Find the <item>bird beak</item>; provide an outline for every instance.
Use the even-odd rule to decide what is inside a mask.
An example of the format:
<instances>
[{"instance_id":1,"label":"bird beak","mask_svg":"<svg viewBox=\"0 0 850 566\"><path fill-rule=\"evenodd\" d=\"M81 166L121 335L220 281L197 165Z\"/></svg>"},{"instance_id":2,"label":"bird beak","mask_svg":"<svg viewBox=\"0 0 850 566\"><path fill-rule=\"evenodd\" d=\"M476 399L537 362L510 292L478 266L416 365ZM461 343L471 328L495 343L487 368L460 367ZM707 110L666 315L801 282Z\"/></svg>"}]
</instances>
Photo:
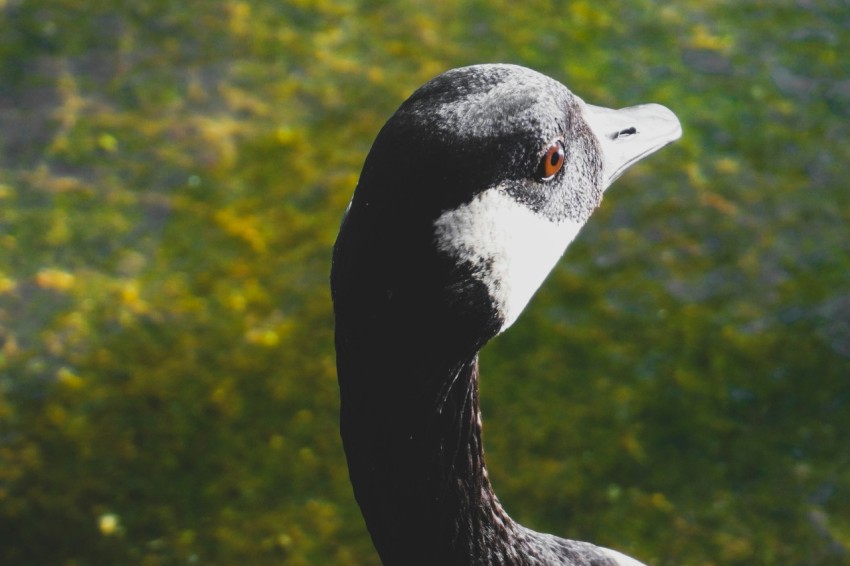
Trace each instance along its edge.
<instances>
[{"instance_id":1,"label":"bird beak","mask_svg":"<svg viewBox=\"0 0 850 566\"><path fill-rule=\"evenodd\" d=\"M666 145L680 138L682 134L681 124L675 114L666 107L656 104L647 104L615 110L584 103L583 108L583 117L600 142L604 162L603 189L607 189L628 167Z\"/></svg>"}]
</instances>

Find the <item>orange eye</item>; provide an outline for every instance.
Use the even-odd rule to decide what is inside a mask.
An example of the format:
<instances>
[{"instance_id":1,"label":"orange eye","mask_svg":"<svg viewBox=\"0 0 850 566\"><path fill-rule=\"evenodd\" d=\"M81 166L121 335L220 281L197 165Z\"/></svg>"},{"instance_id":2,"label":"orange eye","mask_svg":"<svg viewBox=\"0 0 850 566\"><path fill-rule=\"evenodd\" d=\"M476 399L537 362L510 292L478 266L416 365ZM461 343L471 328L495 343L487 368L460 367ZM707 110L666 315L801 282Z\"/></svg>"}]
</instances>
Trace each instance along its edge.
<instances>
[{"instance_id":1,"label":"orange eye","mask_svg":"<svg viewBox=\"0 0 850 566\"><path fill-rule=\"evenodd\" d=\"M562 140L556 140L550 147L544 156L540 165L540 170L539 175L542 180L546 181L552 179L562 168L565 162L565 148Z\"/></svg>"}]
</instances>

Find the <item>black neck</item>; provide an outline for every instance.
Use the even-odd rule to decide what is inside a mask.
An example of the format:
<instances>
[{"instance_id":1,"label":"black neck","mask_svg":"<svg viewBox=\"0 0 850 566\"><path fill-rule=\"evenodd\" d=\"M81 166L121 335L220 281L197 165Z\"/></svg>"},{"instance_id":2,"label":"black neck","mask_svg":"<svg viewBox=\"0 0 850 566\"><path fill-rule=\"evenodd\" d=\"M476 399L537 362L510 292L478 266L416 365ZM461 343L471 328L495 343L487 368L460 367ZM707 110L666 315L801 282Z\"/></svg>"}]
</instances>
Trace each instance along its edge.
<instances>
[{"instance_id":1,"label":"black neck","mask_svg":"<svg viewBox=\"0 0 850 566\"><path fill-rule=\"evenodd\" d=\"M478 396L478 375L477 356L448 361L430 356L422 349L403 358L384 349L380 354L383 364L365 360L360 354L371 349L359 339L337 335L342 355L339 362L342 397L342 434L355 493L376 546L385 564L466 564L486 562L481 556L495 552L492 541L506 541L506 535L512 534L514 525L501 508L490 486L484 463ZM356 345L357 355L352 354L350 348Z\"/></svg>"},{"instance_id":2,"label":"black neck","mask_svg":"<svg viewBox=\"0 0 850 566\"><path fill-rule=\"evenodd\" d=\"M590 545L535 533L513 522L502 509L491 488L484 463L478 395L478 352L503 324L483 284L475 280L463 265L457 265L432 250L432 223L411 221L418 217L395 209L382 212L378 200L370 204L366 198L360 205L353 203L336 242L331 280L335 314L337 362L341 399L341 433L355 495L384 565L580 564L601 566L612 563Z\"/></svg>"}]
</instances>

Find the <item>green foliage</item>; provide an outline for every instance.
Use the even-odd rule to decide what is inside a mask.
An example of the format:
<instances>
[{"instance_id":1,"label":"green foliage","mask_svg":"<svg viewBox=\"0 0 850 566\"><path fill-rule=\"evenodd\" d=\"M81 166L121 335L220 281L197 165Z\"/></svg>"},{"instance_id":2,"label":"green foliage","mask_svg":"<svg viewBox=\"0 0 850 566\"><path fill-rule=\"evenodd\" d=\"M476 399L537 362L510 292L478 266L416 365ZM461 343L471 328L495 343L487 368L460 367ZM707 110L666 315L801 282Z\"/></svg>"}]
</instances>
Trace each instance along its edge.
<instances>
[{"instance_id":1,"label":"green foliage","mask_svg":"<svg viewBox=\"0 0 850 566\"><path fill-rule=\"evenodd\" d=\"M483 353L483 395L489 463L498 493L515 517L534 527L623 549L651 564L850 564L850 198L845 124L850 114L850 12L837 0L790 3L656 2L383 2L328 0L109 3L95 0L0 0L0 541L2 564L376 564L376 558L350 491L337 429L337 398L327 277L332 241L370 142L387 116L416 86L446 68L487 60L522 63L559 78L590 102L615 106L651 101L667 104L683 119L685 138L620 180L519 323Z\"/></svg>"}]
</instances>

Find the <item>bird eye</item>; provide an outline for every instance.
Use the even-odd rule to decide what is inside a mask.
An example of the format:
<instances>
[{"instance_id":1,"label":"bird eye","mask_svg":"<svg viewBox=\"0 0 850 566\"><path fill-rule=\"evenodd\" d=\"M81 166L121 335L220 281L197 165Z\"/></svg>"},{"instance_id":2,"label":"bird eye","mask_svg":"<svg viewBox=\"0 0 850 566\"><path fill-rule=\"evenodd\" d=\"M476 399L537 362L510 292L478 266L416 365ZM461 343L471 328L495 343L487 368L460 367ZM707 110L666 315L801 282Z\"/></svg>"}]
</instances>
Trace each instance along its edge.
<instances>
[{"instance_id":1,"label":"bird eye","mask_svg":"<svg viewBox=\"0 0 850 566\"><path fill-rule=\"evenodd\" d=\"M565 162L565 149L563 141L557 139L549 148L544 156L540 165L539 176L543 181L547 181L553 178L562 168Z\"/></svg>"}]
</instances>

